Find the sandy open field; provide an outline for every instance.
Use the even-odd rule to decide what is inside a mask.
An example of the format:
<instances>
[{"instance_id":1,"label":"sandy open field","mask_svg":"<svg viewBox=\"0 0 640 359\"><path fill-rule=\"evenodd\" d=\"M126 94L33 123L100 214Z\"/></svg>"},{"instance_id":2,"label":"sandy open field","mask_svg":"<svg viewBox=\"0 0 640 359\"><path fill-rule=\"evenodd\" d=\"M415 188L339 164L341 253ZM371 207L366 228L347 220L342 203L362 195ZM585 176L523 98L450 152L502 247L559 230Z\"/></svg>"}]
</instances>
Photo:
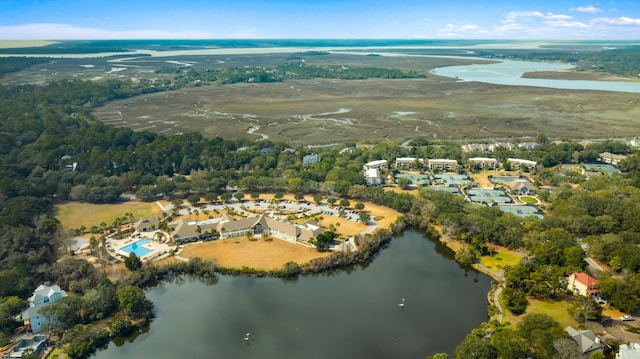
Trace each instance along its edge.
<instances>
[{"instance_id":1,"label":"sandy open field","mask_svg":"<svg viewBox=\"0 0 640 359\"><path fill-rule=\"evenodd\" d=\"M292 261L300 264L308 262L312 259L328 255L328 252L318 252L317 250L301 245L289 243L278 239L262 240L264 239L249 240L245 237L238 237L238 238L219 240L186 246L180 254L181 257L188 258L200 257L200 258L212 260L219 266L229 268L240 268L244 266L260 269L279 269L286 263Z\"/></svg>"}]
</instances>

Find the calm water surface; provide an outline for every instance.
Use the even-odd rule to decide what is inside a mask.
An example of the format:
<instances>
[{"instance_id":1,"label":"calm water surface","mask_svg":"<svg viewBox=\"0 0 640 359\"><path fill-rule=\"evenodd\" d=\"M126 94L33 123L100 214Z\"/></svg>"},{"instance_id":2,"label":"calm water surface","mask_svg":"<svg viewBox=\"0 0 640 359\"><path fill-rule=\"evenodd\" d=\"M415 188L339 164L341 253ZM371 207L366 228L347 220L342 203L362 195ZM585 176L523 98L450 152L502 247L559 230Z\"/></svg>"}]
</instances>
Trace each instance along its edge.
<instances>
[{"instance_id":1,"label":"calm water surface","mask_svg":"<svg viewBox=\"0 0 640 359\"><path fill-rule=\"evenodd\" d=\"M600 81L574 80L566 80L523 78L522 74L527 72L544 71L553 71L569 69L574 67L573 65L556 63L504 60L500 60L503 62L491 64L481 64L462 66L454 66L438 68L431 71L432 73L443 76L457 78L463 81L474 81L504 85L529 86L562 89L611 91L640 93L640 82Z\"/></svg>"},{"instance_id":2,"label":"calm water surface","mask_svg":"<svg viewBox=\"0 0 640 359\"><path fill-rule=\"evenodd\" d=\"M437 352L451 353L471 330L487 319L487 293L490 289L490 278L472 271L467 273L452 258L451 252L437 241L431 241L415 231L408 231L403 236L396 238L372 262L330 274L303 277L290 281L274 278L251 278L220 276L216 284L208 285L196 279L185 279L179 283L170 283L148 290L147 295L156 304L157 316L147 332L118 346L114 342L94 356L101 359L116 358L395 358L421 358ZM404 309L398 306L403 297L407 301ZM246 331L251 333L249 342L243 341Z\"/></svg>"}]
</instances>

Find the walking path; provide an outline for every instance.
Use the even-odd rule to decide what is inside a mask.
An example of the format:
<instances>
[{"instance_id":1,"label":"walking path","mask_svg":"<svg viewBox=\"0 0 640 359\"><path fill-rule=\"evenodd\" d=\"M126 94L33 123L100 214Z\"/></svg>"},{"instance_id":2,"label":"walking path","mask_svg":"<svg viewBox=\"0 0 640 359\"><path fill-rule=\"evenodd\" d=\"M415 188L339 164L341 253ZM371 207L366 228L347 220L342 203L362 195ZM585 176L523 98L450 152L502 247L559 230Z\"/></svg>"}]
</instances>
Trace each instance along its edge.
<instances>
[{"instance_id":1,"label":"walking path","mask_svg":"<svg viewBox=\"0 0 640 359\"><path fill-rule=\"evenodd\" d=\"M498 288L494 291L493 296L493 302L498 310L497 322L501 323L503 319L503 310L500 303L499 298L501 293L503 289L503 284L500 284Z\"/></svg>"}]
</instances>

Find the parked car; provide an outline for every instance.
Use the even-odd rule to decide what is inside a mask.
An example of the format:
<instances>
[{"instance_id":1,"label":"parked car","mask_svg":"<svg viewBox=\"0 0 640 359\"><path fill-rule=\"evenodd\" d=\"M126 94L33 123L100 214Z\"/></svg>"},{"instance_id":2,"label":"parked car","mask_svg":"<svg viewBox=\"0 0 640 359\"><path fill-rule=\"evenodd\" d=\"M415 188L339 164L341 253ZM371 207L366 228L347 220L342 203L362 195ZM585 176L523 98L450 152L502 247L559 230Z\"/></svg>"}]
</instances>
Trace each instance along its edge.
<instances>
[{"instance_id":1,"label":"parked car","mask_svg":"<svg viewBox=\"0 0 640 359\"><path fill-rule=\"evenodd\" d=\"M619 318L621 319L619 320L624 321L632 321L634 320L632 316L628 315L625 315Z\"/></svg>"}]
</instances>

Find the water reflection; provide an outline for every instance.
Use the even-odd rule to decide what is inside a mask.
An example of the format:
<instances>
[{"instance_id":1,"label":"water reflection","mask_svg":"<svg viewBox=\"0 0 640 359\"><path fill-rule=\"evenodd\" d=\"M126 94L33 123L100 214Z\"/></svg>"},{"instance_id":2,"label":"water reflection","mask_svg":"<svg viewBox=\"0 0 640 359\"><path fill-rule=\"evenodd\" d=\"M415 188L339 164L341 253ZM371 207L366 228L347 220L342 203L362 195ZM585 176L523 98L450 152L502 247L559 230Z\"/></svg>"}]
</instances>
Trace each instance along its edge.
<instances>
[{"instance_id":1,"label":"water reflection","mask_svg":"<svg viewBox=\"0 0 640 359\"><path fill-rule=\"evenodd\" d=\"M189 357L252 358L420 358L438 352L452 352L470 331L486 318L487 304L486 295L490 288L490 279L483 275L468 275L451 257L451 252L437 242L427 239L417 232L411 231L396 239L372 261L340 270L331 275L303 276L296 280L273 278L252 278L220 276L216 284L208 285L199 280L187 277L149 290L148 297L156 304L157 316L147 332L120 346L112 345L96 354L98 358L146 357L163 358ZM398 307L403 297L407 306ZM244 340L246 333L250 333L250 340Z\"/></svg>"}]
</instances>

